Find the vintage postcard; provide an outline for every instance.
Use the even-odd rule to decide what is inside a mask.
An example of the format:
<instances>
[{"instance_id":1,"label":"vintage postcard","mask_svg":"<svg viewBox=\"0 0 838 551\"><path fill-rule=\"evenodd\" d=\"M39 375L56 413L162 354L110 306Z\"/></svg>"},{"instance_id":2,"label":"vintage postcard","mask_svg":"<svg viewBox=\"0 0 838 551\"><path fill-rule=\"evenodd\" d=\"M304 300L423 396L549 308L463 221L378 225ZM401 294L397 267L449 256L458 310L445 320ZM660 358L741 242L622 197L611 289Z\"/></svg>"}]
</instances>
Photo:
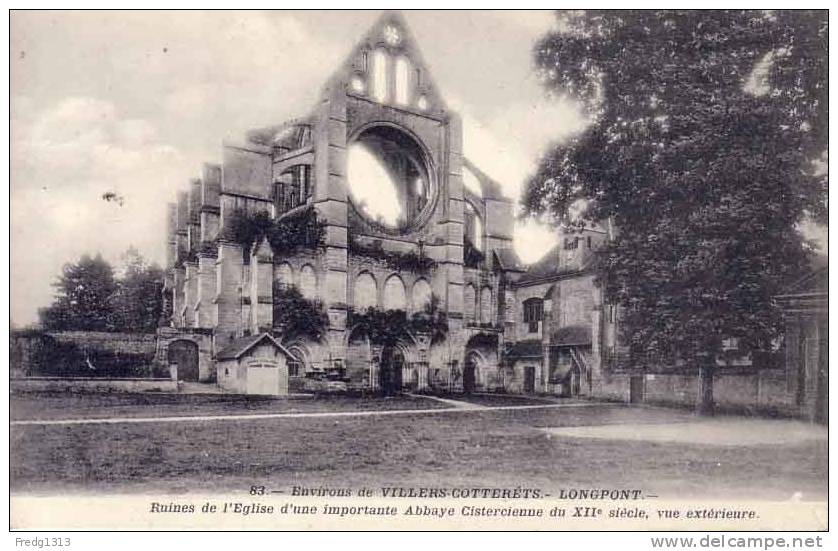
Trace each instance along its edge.
<instances>
[{"instance_id":1,"label":"vintage postcard","mask_svg":"<svg viewBox=\"0 0 838 551\"><path fill-rule=\"evenodd\" d=\"M11 530L231 530L824 531L828 529L828 257L827 242L828 14L825 10L353 11L12 11L10 15L11 138L10 521ZM787 547L818 547L815 536L802 535Z\"/></svg>"}]
</instances>

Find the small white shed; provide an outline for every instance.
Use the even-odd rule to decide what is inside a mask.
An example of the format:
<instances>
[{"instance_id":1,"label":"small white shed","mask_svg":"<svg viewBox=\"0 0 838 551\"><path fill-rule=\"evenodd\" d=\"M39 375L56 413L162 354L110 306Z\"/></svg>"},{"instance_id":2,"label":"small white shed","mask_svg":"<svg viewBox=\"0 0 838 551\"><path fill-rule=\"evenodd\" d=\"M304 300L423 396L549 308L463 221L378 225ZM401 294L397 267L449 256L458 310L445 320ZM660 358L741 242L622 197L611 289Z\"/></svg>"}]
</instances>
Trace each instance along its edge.
<instances>
[{"instance_id":1,"label":"small white shed","mask_svg":"<svg viewBox=\"0 0 838 551\"><path fill-rule=\"evenodd\" d=\"M228 391L246 394L283 396L288 394L288 373L287 362L292 356L281 344L268 333L237 339L217 354L217 379L220 387Z\"/></svg>"}]
</instances>

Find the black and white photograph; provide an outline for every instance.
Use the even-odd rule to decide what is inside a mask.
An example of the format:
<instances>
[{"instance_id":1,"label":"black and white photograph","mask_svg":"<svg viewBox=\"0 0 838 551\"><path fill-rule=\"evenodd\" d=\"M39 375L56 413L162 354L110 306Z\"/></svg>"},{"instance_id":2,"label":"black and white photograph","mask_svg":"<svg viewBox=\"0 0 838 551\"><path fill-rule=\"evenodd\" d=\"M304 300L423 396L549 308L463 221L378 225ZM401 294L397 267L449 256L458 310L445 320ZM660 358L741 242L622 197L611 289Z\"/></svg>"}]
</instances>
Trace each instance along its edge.
<instances>
[{"instance_id":1,"label":"black and white photograph","mask_svg":"<svg viewBox=\"0 0 838 551\"><path fill-rule=\"evenodd\" d=\"M755 9L486 10L10 10L9 516L11 532L82 530L694 532L695 543L651 538L647 548L698 548L701 535L724 530L733 548L738 532L799 532L798 541L759 546L818 548L828 525L828 10Z\"/></svg>"}]
</instances>

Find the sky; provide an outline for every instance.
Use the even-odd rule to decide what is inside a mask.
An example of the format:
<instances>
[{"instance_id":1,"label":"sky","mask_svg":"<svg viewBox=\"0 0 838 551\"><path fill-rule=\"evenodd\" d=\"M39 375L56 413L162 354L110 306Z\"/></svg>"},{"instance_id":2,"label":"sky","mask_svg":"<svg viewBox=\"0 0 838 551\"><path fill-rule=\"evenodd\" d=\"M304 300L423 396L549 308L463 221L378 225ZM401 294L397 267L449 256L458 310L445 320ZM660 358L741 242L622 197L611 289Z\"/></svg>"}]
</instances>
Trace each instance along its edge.
<instances>
[{"instance_id":1,"label":"sky","mask_svg":"<svg viewBox=\"0 0 838 551\"><path fill-rule=\"evenodd\" d=\"M11 20L11 319L17 326L37 321L37 309L52 302L54 281L64 264L98 251L115 266L128 246L136 247L149 261L165 263L165 205L200 172L202 162L219 162L222 140L242 141L244 132L308 113L322 84L381 13L376 11L172 12L17 12ZM534 41L552 27L555 18L548 12L408 12L403 13L438 87L449 106L463 117L465 156L501 183L509 196L517 198L540 153L551 143L582 129L585 123L572 103L548 98L533 72L531 52ZM517 227L514 246L524 261L533 262L554 244L554 232L532 222ZM105 192L114 192L122 201L103 201Z\"/></svg>"}]
</instances>

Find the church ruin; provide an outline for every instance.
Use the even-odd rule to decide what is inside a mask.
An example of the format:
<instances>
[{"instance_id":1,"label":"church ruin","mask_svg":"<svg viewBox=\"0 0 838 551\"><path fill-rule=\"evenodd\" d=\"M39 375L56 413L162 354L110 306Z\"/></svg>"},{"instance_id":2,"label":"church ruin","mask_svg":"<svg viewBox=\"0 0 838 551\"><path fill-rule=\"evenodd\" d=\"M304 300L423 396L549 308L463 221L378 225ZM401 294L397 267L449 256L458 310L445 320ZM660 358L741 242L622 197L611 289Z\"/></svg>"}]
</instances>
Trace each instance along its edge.
<instances>
[{"instance_id":1,"label":"church ruin","mask_svg":"<svg viewBox=\"0 0 838 551\"><path fill-rule=\"evenodd\" d=\"M604 236L592 230L571 248L560 246L529 272L523 268L512 247L514 201L503 194L501 187L464 157L461 119L446 107L401 16L388 13L378 21L324 86L314 112L283 124L252 130L241 145L224 144L222 165L208 165L169 208L168 265L164 292L167 318L159 333L158 357L177 366L179 379L225 383L232 375L216 361L248 338L267 333L282 347L292 388L303 388L306 379L341 380L349 387L390 392L404 389L423 390L588 393L598 375L602 303L586 269L591 251ZM283 308L295 303L281 300L292 288L323 313L322 332L282 326ZM259 224L268 231L247 232Z\"/></svg>"},{"instance_id":2,"label":"church ruin","mask_svg":"<svg viewBox=\"0 0 838 551\"><path fill-rule=\"evenodd\" d=\"M215 383L230 392L274 394L332 388L387 393L403 391L498 392L595 397L629 402L694 403L698 392L696 374L628 367L618 334L619 308L605 302L595 279L595 253L610 237L607 229L595 227L558 235L559 243L532 266L523 267L512 247L514 200L504 195L501 186L464 157L461 119L445 105L400 14L384 14L323 87L314 111L290 122L249 131L241 145L224 144L221 166L208 165L169 208L168 255L164 290L165 318L158 332L157 361L175 367L179 380ZM805 328L826 326L819 306L790 319L795 340L786 347L785 362L756 362L745 356L720 365L714 399L724 407L779 411L821 419L825 410L825 332ZM797 294L786 300L787 306L801 303Z\"/></svg>"}]
</instances>

